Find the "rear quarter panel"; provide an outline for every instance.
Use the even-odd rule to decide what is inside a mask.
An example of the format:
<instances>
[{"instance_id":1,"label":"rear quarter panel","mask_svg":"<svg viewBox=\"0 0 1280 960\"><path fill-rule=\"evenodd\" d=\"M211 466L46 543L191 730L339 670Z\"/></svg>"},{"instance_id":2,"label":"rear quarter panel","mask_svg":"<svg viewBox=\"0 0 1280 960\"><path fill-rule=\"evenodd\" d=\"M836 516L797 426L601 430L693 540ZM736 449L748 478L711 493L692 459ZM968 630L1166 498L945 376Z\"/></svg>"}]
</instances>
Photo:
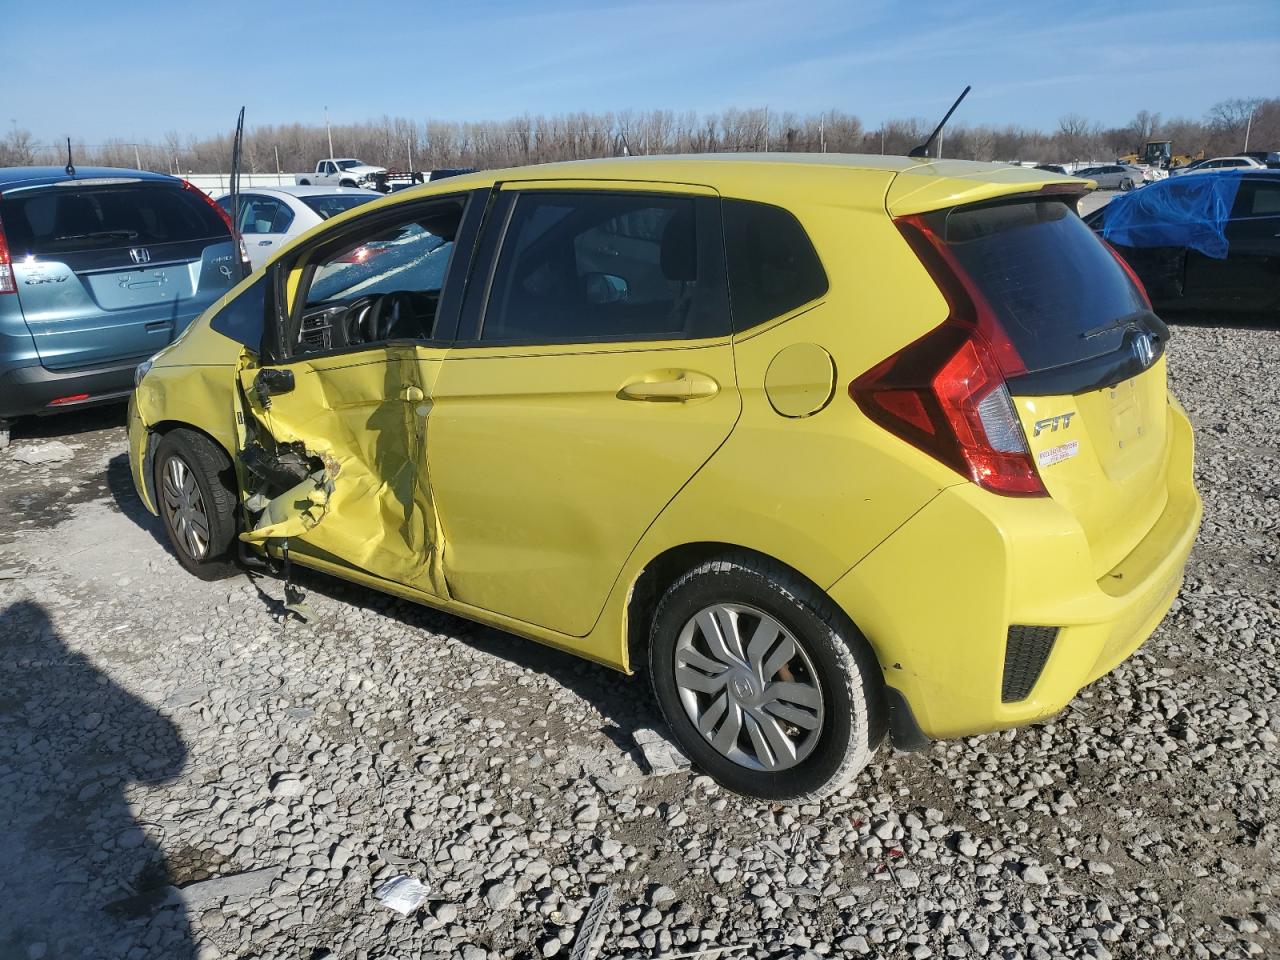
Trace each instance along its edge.
<instances>
[{"instance_id":1,"label":"rear quarter panel","mask_svg":"<svg viewBox=\"0 0 1280 960\"><path fill-rule=\"evenodd\" d=\"M885 212L884 195L892 176L881 171L840 171L834 177L816 169L804 193L789 194L757 182L721 184L722 194L783 205L796 215L812 239L829 279L827 295L793 312L735 336L735 360L742 399L742 414L731 436L658 517L629 560L605 614L614 636L623 636L617 620L625 617L625 597L648 562L668 549L688 543L715 542L752 549L790 565L825 590L945 487L963 482L958 475L866 420L848 394L849 381L944 320L948 308ZM783 349L794 344L817 344L829 353L836 369L830 399L818 412L803 418L784 417L775 410L764 390L766 370Z\"/></svg>"}]
</instances>

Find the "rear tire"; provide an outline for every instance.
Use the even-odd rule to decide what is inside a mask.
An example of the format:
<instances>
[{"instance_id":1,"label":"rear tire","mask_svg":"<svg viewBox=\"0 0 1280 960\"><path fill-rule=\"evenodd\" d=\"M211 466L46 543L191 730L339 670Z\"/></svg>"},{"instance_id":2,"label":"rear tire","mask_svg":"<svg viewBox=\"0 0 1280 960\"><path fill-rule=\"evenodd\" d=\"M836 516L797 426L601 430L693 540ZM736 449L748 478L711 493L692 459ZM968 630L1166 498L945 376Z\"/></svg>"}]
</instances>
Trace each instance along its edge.
<instances>
[{"instance_id":1,"label":"rear tire","mask_svg":"<svg viewBox=\"0 0 1280 960\"><path fill-rule=\"evenodd\" d=\"M232 558L237 530L236 518L237 500L234 469L224 451L205 435L186 429L176 429L164 434L158 445L154 461L154 486L158 509L172 548L182 566L202 580L218 580L234 574L238 570Z\"/></svg>"},{"instance_id":2,"label":"rear tire","mask_svg":"<svg viewBox=\"0 0 1280 960\"><path fill-rule=\"evenodd\" d=\"M302 185L307 186L311 185L310 180L308 179L302 179L298 181L298 185Z\"/></svg>"},{"instance_id":3,"label":"rear tire","mask_svg":"<svg viewBox=\"0 0 1280 960\"><path fill-rule=\"evenodd\" d=\"M1131 191L1134 187L1134 182L1130 179L1123 179L1120 184L1120 190L1123 192Z\"/></svg>"},{"instance_id":4,"label":"rear tire","mask_svg":"<svg viewBox=\"0 0 1280 960\"><path fill-rule=\"evenodd\" d=\"M707 562L681 576L663 595L653 618L649 649L650 678L658 703L678 743L698 767L734 792L769 800L810 800L829 795L853 779L869 762L887 730L879 667L859 631L825 594L788 568L754 555L736 552Z\"/></svg>"}]
</instances>

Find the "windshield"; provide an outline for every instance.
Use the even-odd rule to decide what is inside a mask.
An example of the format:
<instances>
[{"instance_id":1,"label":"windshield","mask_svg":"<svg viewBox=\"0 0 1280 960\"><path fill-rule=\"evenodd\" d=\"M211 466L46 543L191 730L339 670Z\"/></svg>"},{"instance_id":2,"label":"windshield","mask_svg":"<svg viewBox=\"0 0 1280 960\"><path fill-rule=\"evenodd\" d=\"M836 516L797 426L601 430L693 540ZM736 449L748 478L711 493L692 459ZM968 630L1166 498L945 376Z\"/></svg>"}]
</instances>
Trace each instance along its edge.
<instances>
[{"instance_id":1,"label":"windshield","mask_svg":"<svg viewBox=\"0 0 1280 960\"><path fill-rule=\"evenodd\" d=\"M362 161L355 159L336 160L337 167L342 170L348 170L358 166L364 166Z\"/></svg>"},{"instance_id":2,"label":"windshield","mask_svg":"<svg viewBox=\"0 0 1280 960\"><path fill-rule=\"evenodd\" d=\"M453 246L452 242L415 222L399 228L391 235L362 242L319 266L307 297L308 306L321 302L409 289L421 292L440 291Z\"/></svg>"},{"instance_id":3,"label":"windshield","mask_svg":"<svg viewBox=\"0 0 1280 960\"><path fill-rule=\"evenodd\" d=\"M29 195L12 193L0 201L0 211L13 254L48 255L78 251L154 245L203 239L227 239L230 232L214 207L193 191L167 186L135 185L100 188L59 187Z\"/></svg>"},{"instance_id":4,"label":"windshield","mask_svg":"<svg viewBox=\"0 0 1280 960\"><path fill-rule=\"evenodd\" d=\"M355 207L379 198L379 194L371 193L357 193L337 195L303 196L298 198L309 208L325 220Z\"/></svg>"}]
</instances>

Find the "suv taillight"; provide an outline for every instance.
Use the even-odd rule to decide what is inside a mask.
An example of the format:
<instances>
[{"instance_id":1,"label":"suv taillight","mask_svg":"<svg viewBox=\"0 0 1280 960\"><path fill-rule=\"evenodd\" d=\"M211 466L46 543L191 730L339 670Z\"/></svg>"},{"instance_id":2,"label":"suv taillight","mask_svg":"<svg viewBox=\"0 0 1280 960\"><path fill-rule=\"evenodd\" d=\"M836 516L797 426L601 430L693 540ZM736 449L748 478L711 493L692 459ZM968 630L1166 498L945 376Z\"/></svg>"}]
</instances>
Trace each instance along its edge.
<instances>
[{"instance_id":1,"label":"suv taillight","mask_svg":"<svg viewBox=\"0 0 1280 960\"><path fill-rule=\"evenodd\" d=\"M10 253L2 222L0 222L0 295L16 293L16 279L12 267Z\"/></svg>"},{"instance_id":2,"label":"suv taillight","mask_svg":"<svg viewBox=\"0 0 1280 960\"><path fill-rule=\"evenodd\" d=\"M1005 383L1007 374L1026 371L1020 356L983 299L976 293L922 217L898 220L899 227L946 298L951 312L946 321L852 381L848 391L861 410L877 424L992 492L1014 496L1043 496L1047 494L1030 454L1024 434Z\"/></svg>"},{"instance_id":3,"label":"suv taillight","mask_svg":"<svg viewBox=\"0 0 1280 960\"><path fill-rule=\"evenodd\" d=\"M215 210L227 227L238 248L242 267L246 275L253 269L243 239L235 229L230 214L208 194L185 179L182 181L184 189L195 193L205 202Z\"/></svg>"}]
</instances>

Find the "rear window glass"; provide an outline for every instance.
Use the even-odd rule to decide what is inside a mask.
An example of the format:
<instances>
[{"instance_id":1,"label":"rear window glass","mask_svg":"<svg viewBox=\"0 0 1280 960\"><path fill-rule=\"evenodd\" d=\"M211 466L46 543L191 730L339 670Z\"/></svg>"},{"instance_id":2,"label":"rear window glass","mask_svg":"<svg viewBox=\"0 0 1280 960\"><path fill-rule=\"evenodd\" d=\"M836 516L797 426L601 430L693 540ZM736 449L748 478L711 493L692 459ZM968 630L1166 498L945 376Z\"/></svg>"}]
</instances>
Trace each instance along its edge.
<instances>
[{"instance_id":1,"label":"rear window glass","mask_svg":"<svg viewBox=\"0 0 1280 960\"><path fill-rule=\"evenodd\" d=\"M152 245L215 238L226 239L230 233L216 210L197 193L179 188L144 186L83 189L57 187L29 196L8 196L0 204L0 212L12 253L46 255L76 251Z\"/></svg>"},{"instance_id":2,"label":"rear window glass","mask_svg":"<svg viewBox=\"0 0 1280 960\"><path fill-rule=\"evenodd\" d=\"M298 198L308 207L325 220L355 207L379 198L379 194L370 193L365 195L302 196Z\"/></svg>"},{"instance_id":3,"label":"rear window glass","mask_svg":"<svg viewBox=\"0 0 1280 960\"><path fill-rule=\"evenodd\" d=\"M1030 372L1100 356L1118 348L1125 332L1115 321L1147 312L1138 291L1106 247L1065 203L1058 201L1032 201L956 210L947 216L945 238L960 265L986 298Z\"/></svg>"},{"instance_id":4,"label":"rear window glass","mask_svg":"<svg viewBox=\"0 0 1280 960\"><path fill-rule=\"evenodd\" d=\"M828 289L827 277L809 238L800 224L790 212L780 207L745 200L723 200L722 211L734 330L741 331L773 319L823 295Z\"/></svg>"}]
</instances>

